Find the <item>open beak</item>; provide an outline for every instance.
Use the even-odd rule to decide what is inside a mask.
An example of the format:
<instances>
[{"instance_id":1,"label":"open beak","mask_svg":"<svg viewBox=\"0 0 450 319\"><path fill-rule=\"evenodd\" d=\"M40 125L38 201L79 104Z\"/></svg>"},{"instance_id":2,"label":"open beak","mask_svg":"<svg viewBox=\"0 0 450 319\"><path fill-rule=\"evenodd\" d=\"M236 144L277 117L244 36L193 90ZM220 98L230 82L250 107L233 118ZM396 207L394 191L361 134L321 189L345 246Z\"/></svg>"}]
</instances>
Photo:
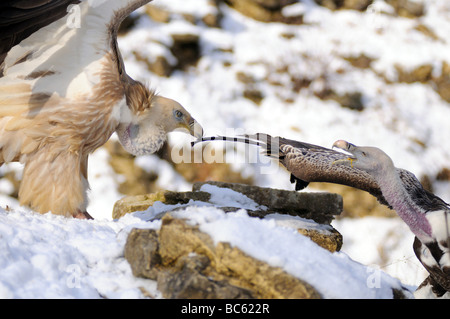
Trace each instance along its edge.
<instances>
[{"instance_id":1,"label":"open beak","mask_svg":"<svg viewBox=\"0 0 450 319\"><path fill-rule=\"evenodd\" d=\"M334 143L332 147L333 149L337 148L340 152L348 156L347 158L337 160L332 163L332 165L339 164L346 164L350 163L350 164L353 168L353 162L357 160L355 156L352 152L352 151L355 147L355 145L343 140L339 140L335 142Z\"/></svg>"}]
</instances>

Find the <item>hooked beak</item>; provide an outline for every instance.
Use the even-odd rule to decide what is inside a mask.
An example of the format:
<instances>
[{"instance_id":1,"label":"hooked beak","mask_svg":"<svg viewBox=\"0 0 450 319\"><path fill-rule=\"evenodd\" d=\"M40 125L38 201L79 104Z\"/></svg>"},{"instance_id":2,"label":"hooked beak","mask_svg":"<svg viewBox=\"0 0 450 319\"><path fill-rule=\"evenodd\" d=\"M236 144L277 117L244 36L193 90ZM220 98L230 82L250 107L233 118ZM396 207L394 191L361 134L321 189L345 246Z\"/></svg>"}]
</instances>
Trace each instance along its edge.
<instances>
[{"instance_id":1,"label":"hooked beak","mask_svg":"<svg viewBox=\"0 0 450 319\"><path fill-rule=\"evenodd\" d=\"M196 120L192 119L191 120L189 123L188 129L190 134L195 137L198 138L204 137L203 136L203 129L202 127Z\"/></svg>"},{"instance_id":2,"label":"hooked beak","mask_svg":"<svg viewBox=\"0 0 450 319\"><path fill-rule=\"evenodd\" d=\"M355 145L343 140L339 140L335 142L334 141L332 148L336 148L340 150L343 154L348 155L348 157L344 159L340 159L333 162L332 165L339 164L346 164L350 163L350 164L353 168L353 162L357 160L355 156L352 152L352 151L355 147Z\"/></svg>"}]
</instances>

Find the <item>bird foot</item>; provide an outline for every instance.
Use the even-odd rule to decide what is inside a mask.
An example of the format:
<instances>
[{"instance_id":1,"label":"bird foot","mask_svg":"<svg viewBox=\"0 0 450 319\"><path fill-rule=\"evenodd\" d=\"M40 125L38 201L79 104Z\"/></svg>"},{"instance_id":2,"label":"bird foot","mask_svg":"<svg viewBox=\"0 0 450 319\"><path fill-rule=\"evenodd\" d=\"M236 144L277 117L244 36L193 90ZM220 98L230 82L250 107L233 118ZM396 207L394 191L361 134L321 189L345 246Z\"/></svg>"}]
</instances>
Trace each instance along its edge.
<instances>
[{"instance_id":1,"label":"bird foot","mask_svg":"<svg viewBox=\"0 0 450 319\"><path fill-rule=\"evenodd\" d=\"M78 211L78 213L72 217L79 219L89 219L93 220L93 218L89 213L85 211L85 212Z\"/></svg>"}]
</instances>

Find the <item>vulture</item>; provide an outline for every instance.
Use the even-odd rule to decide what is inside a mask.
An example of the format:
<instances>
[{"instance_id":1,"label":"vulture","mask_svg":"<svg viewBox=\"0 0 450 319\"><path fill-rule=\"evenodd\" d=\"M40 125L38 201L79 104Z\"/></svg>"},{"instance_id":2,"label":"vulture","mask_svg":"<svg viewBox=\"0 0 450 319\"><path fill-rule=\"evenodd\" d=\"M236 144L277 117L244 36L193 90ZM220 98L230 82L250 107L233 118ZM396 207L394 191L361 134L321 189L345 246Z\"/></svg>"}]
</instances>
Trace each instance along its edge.
<instances>
[{"instance_id":1,"label":"vulture","mask_svg":"<svg viewBox=\"0 0 450 319\"><path fill-rule=\"evenodd\" d=\"M344 140L338 140L332 145L349 153L348 158L335 161L334 165L342 167L351 167L368 173L377 183L385 199L389 204L409 227L415 237L413 246L415 254L430 275L419 287L420 295L433 295L437 297L450 296L450 205L435 195L424 190L418 179L412 179L406 184L400 179L392 159L384 152L377 147L357 146Z\"/></svg>"},{"instance_id":2,"label":"vulture","mask_svg":"<svg viewBox=\"0 0 450 319\"><path fill-rule=\"evenodd\" d=\"M450 297L450 205L429 191L425 190L414 174L404 169L396 168L391 158L380 149L373 147L361 147L342 140L335 141L332 149L279 137L273 137L267 134L258 133L253 135L247 135L243 137L203 137L192 143L193 145L199 142L219 140L223 141L240 142L257 145L263 148L263 154L277 159L291 174L291 182L295 183L295 189L300 190L306 187L311 182L330 182L350 186L368 192L377 198L379 202L393 209L408 226L415 236L413 247L415 254L430 275L417 289L415 296Z\"/></svg>"},{"instance_id":3,"label":"vulture","mask_svg":"<svg viewBox=\"0 0 450 319\"><path fill-rule=\"evenodd\" d=\"M125 149L135 155L154 153L165 143L167 133L181 128L196 137L202 137L202 128L188 112L176 101L159 95L145 85L127 75L117 42L118 29L122 21L132 12L151 0L5 0L0 3L0 165L15 161L22 162L24 167L18 196L21 205L27 206L40 213L50 213L83 219L92 217L86 212L88 187L87 175L88 155L108 141L114 131Z\"/></svg>"}]
</instances>

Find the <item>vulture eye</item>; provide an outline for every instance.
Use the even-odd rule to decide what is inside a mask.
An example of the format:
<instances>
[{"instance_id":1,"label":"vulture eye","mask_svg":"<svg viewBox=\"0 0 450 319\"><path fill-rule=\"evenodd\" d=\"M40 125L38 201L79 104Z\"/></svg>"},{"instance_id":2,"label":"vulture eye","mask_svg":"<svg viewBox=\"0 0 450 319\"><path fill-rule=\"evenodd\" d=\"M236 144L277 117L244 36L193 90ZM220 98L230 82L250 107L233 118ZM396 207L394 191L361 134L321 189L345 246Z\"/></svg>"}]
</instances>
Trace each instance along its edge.
<instances>
[{"instance_id":1,"label":"vulture eye","mask_svg":"<svg viewBox=\"0 0 450 319\"><path fill-rule=\"evenodd\" d=\"M183 117L183 113L179 110L174 110L174 115L176 118L177 119L181 119Z\"/></svg>"}]
</instances>

